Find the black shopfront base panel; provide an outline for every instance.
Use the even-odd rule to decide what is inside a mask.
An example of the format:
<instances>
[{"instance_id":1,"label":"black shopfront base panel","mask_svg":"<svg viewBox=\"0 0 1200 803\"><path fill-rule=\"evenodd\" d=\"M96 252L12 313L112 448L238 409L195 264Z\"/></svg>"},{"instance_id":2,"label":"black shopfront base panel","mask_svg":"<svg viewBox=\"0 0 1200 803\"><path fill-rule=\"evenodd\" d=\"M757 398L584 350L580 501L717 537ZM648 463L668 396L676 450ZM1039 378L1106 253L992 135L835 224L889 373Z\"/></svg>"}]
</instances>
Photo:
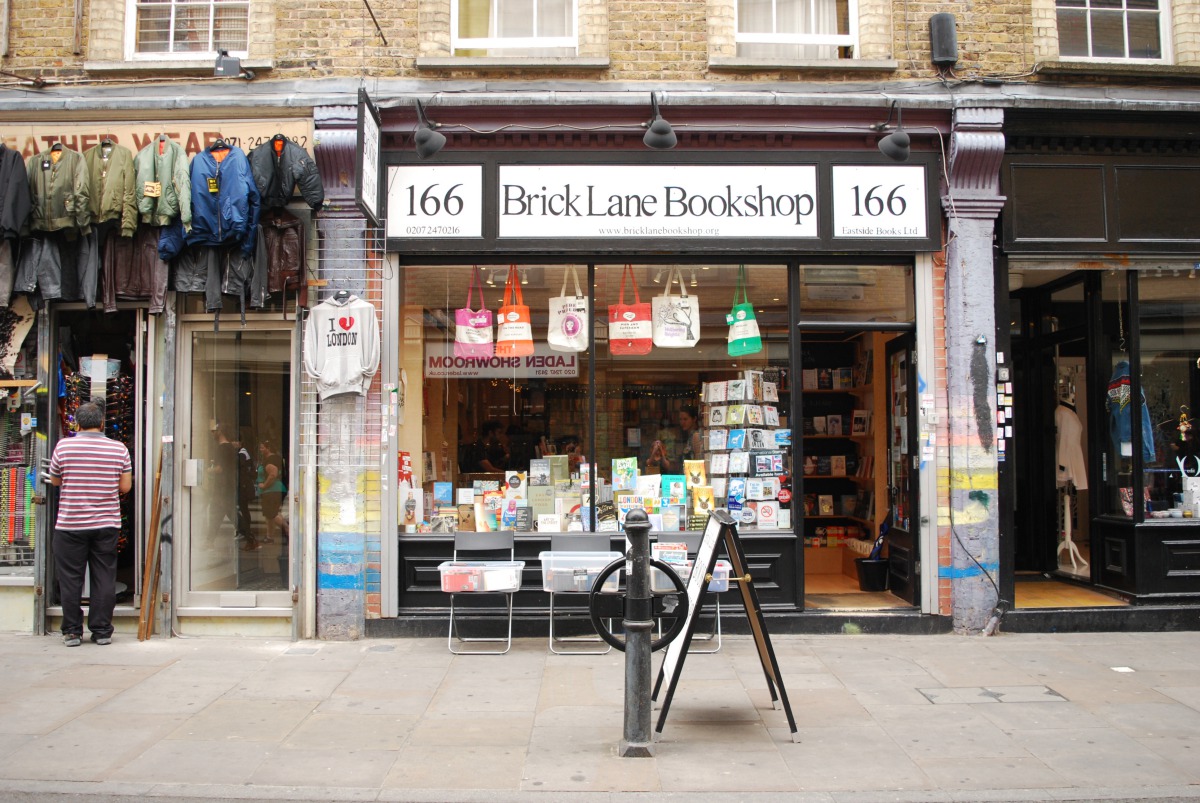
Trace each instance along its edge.
<instances>
[{"instance_id":1,"label":"black shopfront base panel","mask_svg":"<svg viewBox=\"0 0 1200 803\"><path fill-rule=\"evenodd\" d=\"M949 631L951 622L945 617L921 615L913 609L884 614L829 611L803 611L799 583L799 542L792 532L756 534L752 532L739 535L757 595L772 633L932 633ZM446 536L402 536L399 551L399 617L366 621L369 637L445 637L448 625L448 595L441 591L439 564L451 560L453 540ZM549 538L535 534L516 536L516 559L525 562L522 587L514 598L514 636L545 638L548 624L548 596L542 589L542 574L538 554L549 549ZM481 613L504 617L505 596L482 594L473 599L467 594L459 594L454 605L461 614ZM734 634L749 632L737 590L732 589L721 596L723 632ZM580 594L574 605L561 595L555 607L561 611L575 610L586 620L587 597ZM614 532L611 545L612 551L625 552L624 535Z\"/></svg>"}]
</instances>

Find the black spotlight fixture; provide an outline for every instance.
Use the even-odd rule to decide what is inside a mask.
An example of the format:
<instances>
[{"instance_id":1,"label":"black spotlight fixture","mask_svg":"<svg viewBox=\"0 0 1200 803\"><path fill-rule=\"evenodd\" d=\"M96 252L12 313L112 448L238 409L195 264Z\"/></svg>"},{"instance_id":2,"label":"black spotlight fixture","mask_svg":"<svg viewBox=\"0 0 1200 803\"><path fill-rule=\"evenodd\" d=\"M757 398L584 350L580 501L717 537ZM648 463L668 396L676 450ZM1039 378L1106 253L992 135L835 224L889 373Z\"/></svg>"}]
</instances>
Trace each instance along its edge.
<instances>
[{"instance_id":1,"label":"black spotlight fixture","mask_svg":"<svg viewBox=\"0 0 1200 803\"><path fill-rule=\"evenodd\" d=\"M904 162L909 160L911 140L907 132L903 131L902 120L902 107L898 107L897 102L893 100L889 113L889 118L884 122L871 125L872 129L878 131L884 131L888 129L894 113L897 117L895 131L879 140L877 149L891 160L898 162Z\"/></svg>"},{"instance_id":2,"label":"black spotlight fixture","mask_svg":"<svg viewBox=\"0 0 1200 803\"><path fill-rule=\"evenodd\" d=\"M424 160L437 154L446 144L446 137L437 131L437 124L428 120L420 101L416 101L416 109L419 121L418 126L414 134L415 145L418 158Z\"/></svg>"},{"instance_id":3,"label":"black spotlight fixture","mask_svg":"<svg viewBox=\"0 0 1200 803\"><path fill-rule=\"evenodd\" d=\"M662 116L659 110L656 95L652 93L652 116L649 122L645 124L648 129L643 139L644 144L649 148L657 150L665 150L674 148L677 144L677 137L669 123Z\"/></svg>"}]
</instances>

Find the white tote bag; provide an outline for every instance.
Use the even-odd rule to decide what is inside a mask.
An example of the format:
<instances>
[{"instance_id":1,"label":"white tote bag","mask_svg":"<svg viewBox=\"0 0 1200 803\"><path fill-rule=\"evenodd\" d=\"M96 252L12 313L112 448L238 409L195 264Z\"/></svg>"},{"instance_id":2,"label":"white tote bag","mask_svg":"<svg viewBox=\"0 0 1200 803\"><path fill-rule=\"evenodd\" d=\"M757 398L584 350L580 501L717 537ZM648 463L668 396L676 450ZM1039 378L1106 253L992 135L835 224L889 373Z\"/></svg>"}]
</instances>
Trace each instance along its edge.
<instances>
[{"instance_id":1,"label":"white tote bag","mask_svg":"<svg viewBox=\"0 0 1200 803\"><path fill-rule=\"evenodd\" d=\"M689 348L696 345L700 337L699 301L695 295L689 295L680 269L676 267L671 270L663 293L652 298L653 342L655 346L665 348ZM680 291L678 295L671 294L672 285L678 279Z\"/></svg>"},{"instance_id":2,"label":"white tote bag","mask_svg":"<svg viewBox=\"0 0 1200 803\"><path fill-rule=\"evenodd\" d=\"M575 266L570 264L565 272L560 296L551 298L549 304L547 343L552 350L562 352L584 352L588 345L588 335L589 301L587 296L582 293ZM567 295L568 278L574 279L575 295Z\"/></svg>"}]
</instances>

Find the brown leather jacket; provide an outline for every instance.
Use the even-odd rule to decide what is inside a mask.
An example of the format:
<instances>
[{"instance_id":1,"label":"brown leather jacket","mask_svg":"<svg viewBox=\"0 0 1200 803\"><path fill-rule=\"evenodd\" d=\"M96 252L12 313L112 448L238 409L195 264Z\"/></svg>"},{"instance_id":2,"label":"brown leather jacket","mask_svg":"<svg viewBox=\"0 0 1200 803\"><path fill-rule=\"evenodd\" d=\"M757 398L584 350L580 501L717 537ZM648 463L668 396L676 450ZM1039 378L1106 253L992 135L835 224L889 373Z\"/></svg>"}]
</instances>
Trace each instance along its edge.
<instances>
[{"instance_id":1,"label":"brown leather jacket","mask_svg":"<svg viewBox=\"0 0 1200 803\"><path fill-rule=\"evenodd\" d=\"M300 290L300 304L305 304L306 290L305 232L303 223L300 219L283 209L274 209L263 212L260 221L261 229L266 248L268 271L267 292L271 294L296 289Z\"/></svg>"}]
</instances>

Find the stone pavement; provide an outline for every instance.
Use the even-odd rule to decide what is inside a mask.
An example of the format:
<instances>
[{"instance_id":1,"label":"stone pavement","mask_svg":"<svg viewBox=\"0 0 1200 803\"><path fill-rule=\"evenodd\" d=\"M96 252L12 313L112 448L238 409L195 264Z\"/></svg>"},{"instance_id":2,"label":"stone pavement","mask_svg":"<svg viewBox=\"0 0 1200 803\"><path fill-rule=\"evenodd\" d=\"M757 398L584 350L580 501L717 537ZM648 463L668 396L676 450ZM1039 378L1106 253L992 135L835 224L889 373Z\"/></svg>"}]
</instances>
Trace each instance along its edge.
<instances>
[{"instance_id":1,"label":"stone pavement","mask_svg":"<svg viewBox=\"0 0 1200 803\"><path fill-rule=\"evenodd\" d=\"M623 656L551 656L543 639L520 639L505 657L451 656L443 638L291 643L252 639L176 638L142 642L119 633L112 645L65 648L57 636L0 635L0 800L189 799L450 801L601 800L975 801L988 800L1200 799L1200 636L1178 632L995 636L774 636L782 677L799 726L799 743L792 742L783 710L773 710L752 640L727 636L719 654L689 656L654 759L622 759L615 754L622 731Z\"/></svg>"}]
</instances>

